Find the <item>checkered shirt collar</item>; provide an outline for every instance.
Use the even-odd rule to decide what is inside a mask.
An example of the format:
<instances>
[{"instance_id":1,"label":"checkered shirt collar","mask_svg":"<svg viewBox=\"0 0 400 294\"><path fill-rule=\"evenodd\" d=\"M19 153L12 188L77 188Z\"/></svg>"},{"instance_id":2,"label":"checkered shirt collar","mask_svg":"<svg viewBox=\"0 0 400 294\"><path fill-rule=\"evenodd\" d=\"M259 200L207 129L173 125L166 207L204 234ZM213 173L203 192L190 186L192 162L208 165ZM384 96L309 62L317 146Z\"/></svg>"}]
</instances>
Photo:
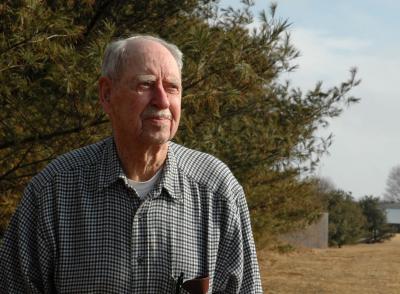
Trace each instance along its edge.
<instances>
[{"instance_id":1,"label":"checkered shirt collar","mask_svg":"<svg viewBox=\"0 0 400 294\"><path fill-rule=\"evenodd\" d=\"M99 183L98 185L100 190L109 186L121 178L126 185L128 179L123 170L116 150L116 146L113 138L112 137L105 141L106 145L101 160L101 167L99 175ZM163 188L173 200L182 201L182 194L181 190L183 185L178 171L178 167L175 154L170 145L174 143L169 142L168 151L166 160L159 184L156 188L156 193L160 194Z\"/></svg>"}]
</instances>

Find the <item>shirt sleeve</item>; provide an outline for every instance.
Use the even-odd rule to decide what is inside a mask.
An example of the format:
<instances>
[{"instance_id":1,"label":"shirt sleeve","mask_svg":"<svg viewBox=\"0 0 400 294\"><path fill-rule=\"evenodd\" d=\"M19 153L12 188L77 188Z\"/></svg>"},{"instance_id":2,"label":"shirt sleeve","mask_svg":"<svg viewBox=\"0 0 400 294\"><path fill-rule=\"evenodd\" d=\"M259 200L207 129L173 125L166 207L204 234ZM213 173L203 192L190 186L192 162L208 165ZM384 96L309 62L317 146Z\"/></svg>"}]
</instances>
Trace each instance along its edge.
<instances>
[{"instance_id":1,"label":"shirt sleeve","mask_svg":"<svg viewBox=\"0 0 400 294\"><path fill-rule=\"evenodd\" d=\"M52 269L51 246L46 242L45 233L41 227L43 223L37 199L31 184L26 189L21 202L12 218L8 228L5 233L4 238L0 246L0 285L1 293L56 293L51 281L53 271Z\"/></svg>"},{"instance_id":2,"label":"shirt sleeve","mask_svg":"<svg viewBox=\"0 0 400 294\"><path fill-rule=\"evenodd\" d=\"M248 294L255 293L262 293L261 281L252 231L248 207L243 191L240 187L238 193L236 202L230 213L229 223L222 232L216 267L214 282L213 293L244 293Z\"/></svg>"}]
</instances>

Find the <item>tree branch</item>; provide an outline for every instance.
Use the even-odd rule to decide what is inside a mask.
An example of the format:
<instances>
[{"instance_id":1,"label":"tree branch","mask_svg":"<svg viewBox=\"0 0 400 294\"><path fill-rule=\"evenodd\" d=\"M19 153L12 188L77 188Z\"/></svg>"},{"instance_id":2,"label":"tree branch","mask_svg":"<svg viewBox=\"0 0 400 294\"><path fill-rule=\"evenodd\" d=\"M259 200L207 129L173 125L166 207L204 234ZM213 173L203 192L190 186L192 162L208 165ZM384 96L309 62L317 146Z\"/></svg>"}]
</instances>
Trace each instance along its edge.
<instances>
[{"instance_id":1,"label":"tree branch","mask_svg":"<svg viewBox=\"0 0 400 294\"><path fill-rule=\"evenodd\" d=\"M100 119L92 122L88 124L73 128L54 132L46 134L42 134L34 135L23 138L19 140L12 140L6 141L0 144L0 150L5 149L18 144L23 144L32 142L37 141L44 141L52 139L61 136L74 133L77 133L86 129L87 128L103 124L108 122L108 119L101 119L100 117Z\"/></svg>"},{"instance_id":2,"label":"tree branch","mask_svg":"<svg viewBox=\"0 0 400 294\"><path fill-rule=\"evenodd\" d=\"M29 146L21 157L17 164L12 168L4 173L5 174L0 175L0 181L16 170L19 169L22 163L25 159L26 157L32 149L33 147L33 145L32 145L30 146Z\"/></svg>"},{"instance_id":3,"label":"tree branch","mask_svg":"<svg viewBox=\"0 0 400 294\"><path fill-rule=\"evenodd\" d=\"M90 21L86 28L85 32L84 32L83 36L84 40L90 34L92 30L95 26L97 22L101 16L105 11L109 11L111 10L106 8L111 5L114 1L106 1L104 4L99 7L94 16Z\"/></svg>"}]
</instances>

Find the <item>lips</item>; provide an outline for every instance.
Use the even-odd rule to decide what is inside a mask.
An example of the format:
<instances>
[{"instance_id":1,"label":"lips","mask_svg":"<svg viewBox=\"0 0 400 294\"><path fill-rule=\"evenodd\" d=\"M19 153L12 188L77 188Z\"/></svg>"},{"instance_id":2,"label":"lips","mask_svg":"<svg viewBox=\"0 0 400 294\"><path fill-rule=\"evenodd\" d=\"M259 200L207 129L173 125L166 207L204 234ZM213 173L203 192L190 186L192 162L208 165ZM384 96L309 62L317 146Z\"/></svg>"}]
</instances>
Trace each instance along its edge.
<instances>
[{"instance_id":1,"label":"lips","mask_svg":"<svg viewBox=\"0 0 400 294\"><path fill-rule=\"evenodd\" d=\"M171 116L163 115L161 116L148 116L144 117L144 119L148 119L161 120L166 120L164 119L170 120L172 119Z\"/></svg>"}]
</instances>

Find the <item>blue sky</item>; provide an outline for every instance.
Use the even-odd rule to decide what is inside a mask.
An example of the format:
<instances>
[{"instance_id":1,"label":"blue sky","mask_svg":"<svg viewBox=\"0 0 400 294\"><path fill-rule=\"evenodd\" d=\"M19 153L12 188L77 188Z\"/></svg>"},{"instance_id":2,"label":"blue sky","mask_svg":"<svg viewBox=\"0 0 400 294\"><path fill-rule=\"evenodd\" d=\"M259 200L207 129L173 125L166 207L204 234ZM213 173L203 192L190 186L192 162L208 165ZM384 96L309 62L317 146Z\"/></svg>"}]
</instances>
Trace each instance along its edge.
<instances>
[{"instance_id":1,"label":"blue sky","mask_svg":"<svg viewBox=\"0 0 400 294\"><path fill-rule=\"evenodd\" d=\"M332 121L328 130L321 131L322 135L330 132L334 134L334 142L329 150L330 154L323 157L316 174L331 179L336 187L351 192L357 198L367 195L381 196L385 193L386 179L391 168L396 165L400 165L400 56L400 19L398 15L400 8L400 1L374 0L337 0L333 1L321 0L278 0L277 16L288 20L292 25L290 29L293 43L301 52L301 56L297 61L300 69L287 77L294 85L306 90L311 88L317 81L322 80L327 87L334 86L347 78L349 69L355 65L358 69L358 75L363 81L351 94L362 99L359 103L346 110L340 117ZM271 1L256 1L254 11L256 16L261 9L268 9ZM237 6L241 3L237 0L224 0L220 4Z\"/></svg>"}]
</instances>

